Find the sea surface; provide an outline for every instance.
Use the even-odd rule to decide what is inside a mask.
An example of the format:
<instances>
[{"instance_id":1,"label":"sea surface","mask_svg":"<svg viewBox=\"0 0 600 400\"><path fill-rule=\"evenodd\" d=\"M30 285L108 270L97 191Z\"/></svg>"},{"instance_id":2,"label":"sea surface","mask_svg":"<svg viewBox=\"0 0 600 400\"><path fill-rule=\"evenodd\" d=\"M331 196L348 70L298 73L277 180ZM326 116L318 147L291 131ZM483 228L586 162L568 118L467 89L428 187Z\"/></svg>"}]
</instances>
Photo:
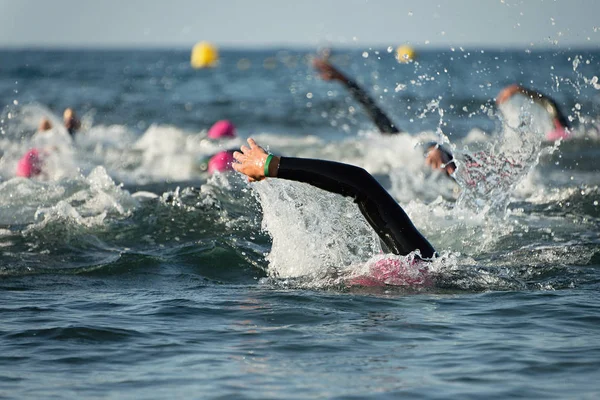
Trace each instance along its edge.
<instances>
[{"instance_id":1,"label":"sea surface","mask_svg":"<svg viewBox=\"0 0 600 400\"><path fill-rule=\"evenodd\" d=\"M192 70L189 50L0 50L0 398L7 399L205 399L362 399L366 398L457 399L596 399L600 397L600 50L462 49L420 50L414 63L398 64L392 48L332 50L331 61L365 88L404 133L382 136L341 84L321 80L310 65L316 49L221 50L218 67ZM276 154L337 160L365 167L393 195L440 255L427 266L428 279L371 287L353 286L351 278L365 274L383 258L409 263L410 257L388 256L352 201L302 184L271 179L251 184L233 172L208 176L202 167L203 159L220 150L240 147L249 136ZM543 138L547 115L518 96L499 109L493 101L502 88L515 82L552 96L573 125L571 139L552 143ZM476 188L425 167L423 142L438 140L460 157L512 162L483 162ZM17 161L32 146L46 151L45 174L33 180L14 176ZM205 139L208 127L221 118L236 124L238 137L218 142ZM60 124L65 107L72 107L82 119L82 128L72 141ZM44 116L55 124L51 132L36 132Z\"/></svg>"}]
</instances>

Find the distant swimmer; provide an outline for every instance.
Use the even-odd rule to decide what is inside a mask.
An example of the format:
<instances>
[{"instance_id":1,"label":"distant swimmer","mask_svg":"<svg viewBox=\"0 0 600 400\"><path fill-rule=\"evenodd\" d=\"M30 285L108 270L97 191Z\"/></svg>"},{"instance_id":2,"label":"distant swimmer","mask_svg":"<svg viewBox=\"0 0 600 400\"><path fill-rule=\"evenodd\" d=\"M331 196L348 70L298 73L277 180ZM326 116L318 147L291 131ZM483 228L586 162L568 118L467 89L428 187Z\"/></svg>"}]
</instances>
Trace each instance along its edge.
<instances>
[{"instance_id":1,"label":"distant swimmer","mask_svg":"<svg viewBox=\"0 0 600 400\"><path fill-rule=\"evenodd\" d=\"M75 133L81 128L81 123L77 117L73 109L67 107L63 114L63 121L64 125L71 137L74 137Z\"/></svg>"},{"instance_id":2,"label":"distant swimmer","mask_svg":"<svg viewBox=\"0 0 600 400\"><path fill-rule=\"evenodd\" d=\"M17 177L34 178L44 175L47 162L52 153L58 153L60 145L60 139L57 143L57 137L48 137L49 133L43 133L53 130L53 123L47 118L42 118L38 126L38 131L44 134L37 139L36 147L30 148L18 161L15 173ZM63 114L63 122L66 129L70 136L73 137L78 129L80 129L81 124L72 108L67 108ZM65 135L58 133L61 136L69 142Z\"/></svg>"},{"instance_id":3,"label":"distant swimmer","mask_svg":"<svg viewBox=\"0 0 600 400\"><path fill-rule=\"evenodd\" d=\"M33 148L26 152L18 162L16 170L16 176L21 177L27 178L31 178L36 177L42 174L43 170L44 162L43 157L43 153L37 149Z\"/></svg>"},{"instance_id":4,"label":"distant swimmer","mask_svg":"<svg viewBox=\"0 0 600 400\"><path fill-rule=\"evenodd\" d=\"M41 132L47 131L52 129L52 124L49 119L45 118L43 118L40 122L39 127L38 125L38 130Z\"/></svg>"},{"instance_id":5,"label":"distant swimmer","mask_svg":"<svg viewBox=\"0 0 600 400\"><path fill-rule=\"evenodd\" d=\"M530 99L535 103L539 105L545 110L552 120L553 125L553 129L546 132L546 140L551 141L555 141L561 139L566 139L570 137L570 131L571 127L567 118L563 115L555 101L550 97L532 89L525 88L519 85L513 84L503 89L498 95L496 99L496 104L500 106L505 103L517 94L523 95Z\"/></svg>"},{"instance_id":6,"label":"distant swimmer","mask_svg":"<svg viewBox=\"0 0 600 400\"><path fill-rule=\"evenodd\" d=\"M207 137L210 139L216 140L219 139L232 138L236 137L236 130L235 125L231 122L227 120L219 120L211 126L212 127L208 130Z\"/></svg>"},{"instance_id":7,"label":"distant swimmer","mask_svg":"<svg viewBox=\"0 0 600 400\"><path fill-rule=\"evenodd\" d=\"M70 136L74 137L75 133L81 128L81 123L77 116L72 108L66 108L63 113L63 124ZM40 122L38 128L39 132L43 132L51 130L54 127L49 119L44 117Z\"/></svg>"},{"instance_id":8,"label":"distant swimmer","mask_svg":"<svg viewBox=\"0 0 600 400\"><path fill-rule=\"evenodd\" d=\"M274 156L257 145L253 139L248 139L249 147L243 145L240 151L236 151L233 156L237 162L232 165L235 170L247 176L251 182L263 180L267 177L283 179L306 183L326 191L353 198L366 220L371 226L391 253L404 256L416 252L416 259L429 260L437 256L433 247L417 229L402 208L386 190L364 169L352 165L322 160Z\"/></svg>"},{"instance_id":9,"label":"distant swimmer","mask_svg":"<svg viewBox=\"0 0 600 400\"><path fill-rule=\"evenodd\" d=\"M42 174L44 165L44 157L46 152L37 148L30 148L19 160L16 167L15 175L19 177L30 178L36 177ZM43 132L51 130L53 126L48 118L44 118L39 122L38 131Z\"/></svg>"},{"instance_id":10,"label":"distant swimmer","mask_svg":"<svg viewBox=\"0 0 600 400\"><path fill-rule=\"evenodd\" d=\"M526 97L543 108L552 121L552 125L545 133L545 139L549 141L555 141L561 139L568 139L571 135L571 127L567 119L562 113L555 101L551 98L534 90L525 88L519 85L513 84L501 90L496 99L496 103L499 107L506 103L516 95L522 95ZM456 165L452 153L442 145L434 142L431 142L426 145L427 152L426 157L426 164L435 169L441 169L445 171L447 175L451 175L456 169ZM473 157L465 156L465 167L479 167L481 163L474 162ZM488 161L496 161L489 158Z\"/></svg>"},{"instance_id":11,"label":"distant swimmer","mask_svg":"<svg viewBox=\"0 0 600 400\"><path fill-rule=\"evenodd\" d=\"M224 172L232 170L232 164L234 161L233 154L236 149L230 149L228 150L224 150L210 156L203 158L200 162L200 169L206 171L210 174L217 172ZM231 139L236 137L236 129L234 124L227 120L220 120L211 126L207 134L208 139L215 140Z\"/></svg>"},{"instance_id":12,"label":"distant swimmer","mask_svg":"<svg viewBox=\"0 0 600 400\"><path fill-rule=\"evenodd\" d=\"M224 172L233 170L232 165L234 161L233 154L235 150L224 150L217 153L207 157L203 157L199 162L199 169L206 172L211 175L217 172Z\"/></svg>"}]
</instances>

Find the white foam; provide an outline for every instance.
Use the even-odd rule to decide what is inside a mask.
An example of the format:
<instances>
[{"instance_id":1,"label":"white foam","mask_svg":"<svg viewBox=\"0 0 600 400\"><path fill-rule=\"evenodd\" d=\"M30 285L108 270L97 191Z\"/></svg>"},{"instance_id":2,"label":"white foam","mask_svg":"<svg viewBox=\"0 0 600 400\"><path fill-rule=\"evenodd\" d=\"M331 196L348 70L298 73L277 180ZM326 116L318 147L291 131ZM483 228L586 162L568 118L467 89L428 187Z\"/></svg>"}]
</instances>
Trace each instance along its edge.
<instances>
[{"instance_id":1,"label":"white foam","mask_svg":"<svg viewBox=\"0 0 600 400\"><path fill-rule=\"evenodd\" d=\"M381 251L378 237L366 222L353 202L338 195L332 194L301 183L273 180L269 180L253 185L259 194L263 212L262 228L269 232L273 240L271 251L267 258L269 262L269 274L275 277L286 278L304 276L319 277L326 276L330 269L337 269L367 260Z\"/></svg>"},{"instance_id":2,"label":"white foam","mask_svg":"<svg viewBox=\"0 0 600 400\"><path fill-rule=\"evenodd\" d=\"M44 182L22 178L14 178L0 184L0 225L18 225L33 224L29 229L35 229L40 223L44 224L51 220L69 219L77 224L88 226L102 223L107 214L119 217L130 215L131 211L138 206L138 202L128 193L115 184L103 167L97 167L87 176L81 176L67 180Z\"/></svg>"}]
</instances>

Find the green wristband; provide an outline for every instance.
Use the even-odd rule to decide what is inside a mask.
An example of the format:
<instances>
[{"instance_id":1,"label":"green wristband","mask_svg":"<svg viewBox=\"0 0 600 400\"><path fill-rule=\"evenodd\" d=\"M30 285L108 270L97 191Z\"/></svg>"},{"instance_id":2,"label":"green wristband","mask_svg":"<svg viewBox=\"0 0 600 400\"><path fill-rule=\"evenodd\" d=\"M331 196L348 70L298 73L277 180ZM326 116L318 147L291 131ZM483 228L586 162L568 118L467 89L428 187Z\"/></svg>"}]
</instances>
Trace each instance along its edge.
<instances>
[{"instance_id":1,"label":"green wristband","mask_svg":"<svg viewBox=\"0 0 600 400\"><path fill-rule=\"evenodd\" d=\"M269 177L269 167L271 160L273 157L273 155L271 154L269 154L266 159L266 160L264 164L264 173L265 177Z\"/></svg>"}]
</instances>

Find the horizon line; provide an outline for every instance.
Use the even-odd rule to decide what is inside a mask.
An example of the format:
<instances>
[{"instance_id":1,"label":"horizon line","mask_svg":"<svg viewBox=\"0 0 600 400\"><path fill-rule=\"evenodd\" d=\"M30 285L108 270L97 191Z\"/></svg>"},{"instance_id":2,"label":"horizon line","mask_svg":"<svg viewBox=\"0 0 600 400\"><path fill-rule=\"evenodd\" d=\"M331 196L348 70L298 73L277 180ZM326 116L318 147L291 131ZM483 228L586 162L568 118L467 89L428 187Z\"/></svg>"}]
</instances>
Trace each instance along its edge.
<instances>
[{"instance_id":1,"label":"horizon line","mask_svg":"<svg viewBox=\"0 0 600 400\"><path fill-rule=\"evenodd\" d=\"M156 45L148 44L127 44L123 45L111 44L78 45L64 44L42 45L26 44L0 44L0 51L12 50L17 51L123 51L131 50L144 51L158 50L163 51L190 51L195 43L189 46L179 44L175 45L161 44ZM473 51L477 50L498 51L519 51L554 50L559 51L600 50L600 46L582 44L562 46L550 44L533 44L529 45L515 44L500 45L496 44L476 45L472 44L466 45L413 45L404 43L396 45L393 50L402 45L407 45L418 51ZM220 50L229 51L236 51L245 50L249 51L266 50L273 50L282 51L286 50L299 51L316 51L323 48L346 50L387 50L391 45L379 44L339 44L327 46L304 44L264 44L236 45L228 44L220 45L216 42L207 41Z\"/></svg>"}]
</instances>

